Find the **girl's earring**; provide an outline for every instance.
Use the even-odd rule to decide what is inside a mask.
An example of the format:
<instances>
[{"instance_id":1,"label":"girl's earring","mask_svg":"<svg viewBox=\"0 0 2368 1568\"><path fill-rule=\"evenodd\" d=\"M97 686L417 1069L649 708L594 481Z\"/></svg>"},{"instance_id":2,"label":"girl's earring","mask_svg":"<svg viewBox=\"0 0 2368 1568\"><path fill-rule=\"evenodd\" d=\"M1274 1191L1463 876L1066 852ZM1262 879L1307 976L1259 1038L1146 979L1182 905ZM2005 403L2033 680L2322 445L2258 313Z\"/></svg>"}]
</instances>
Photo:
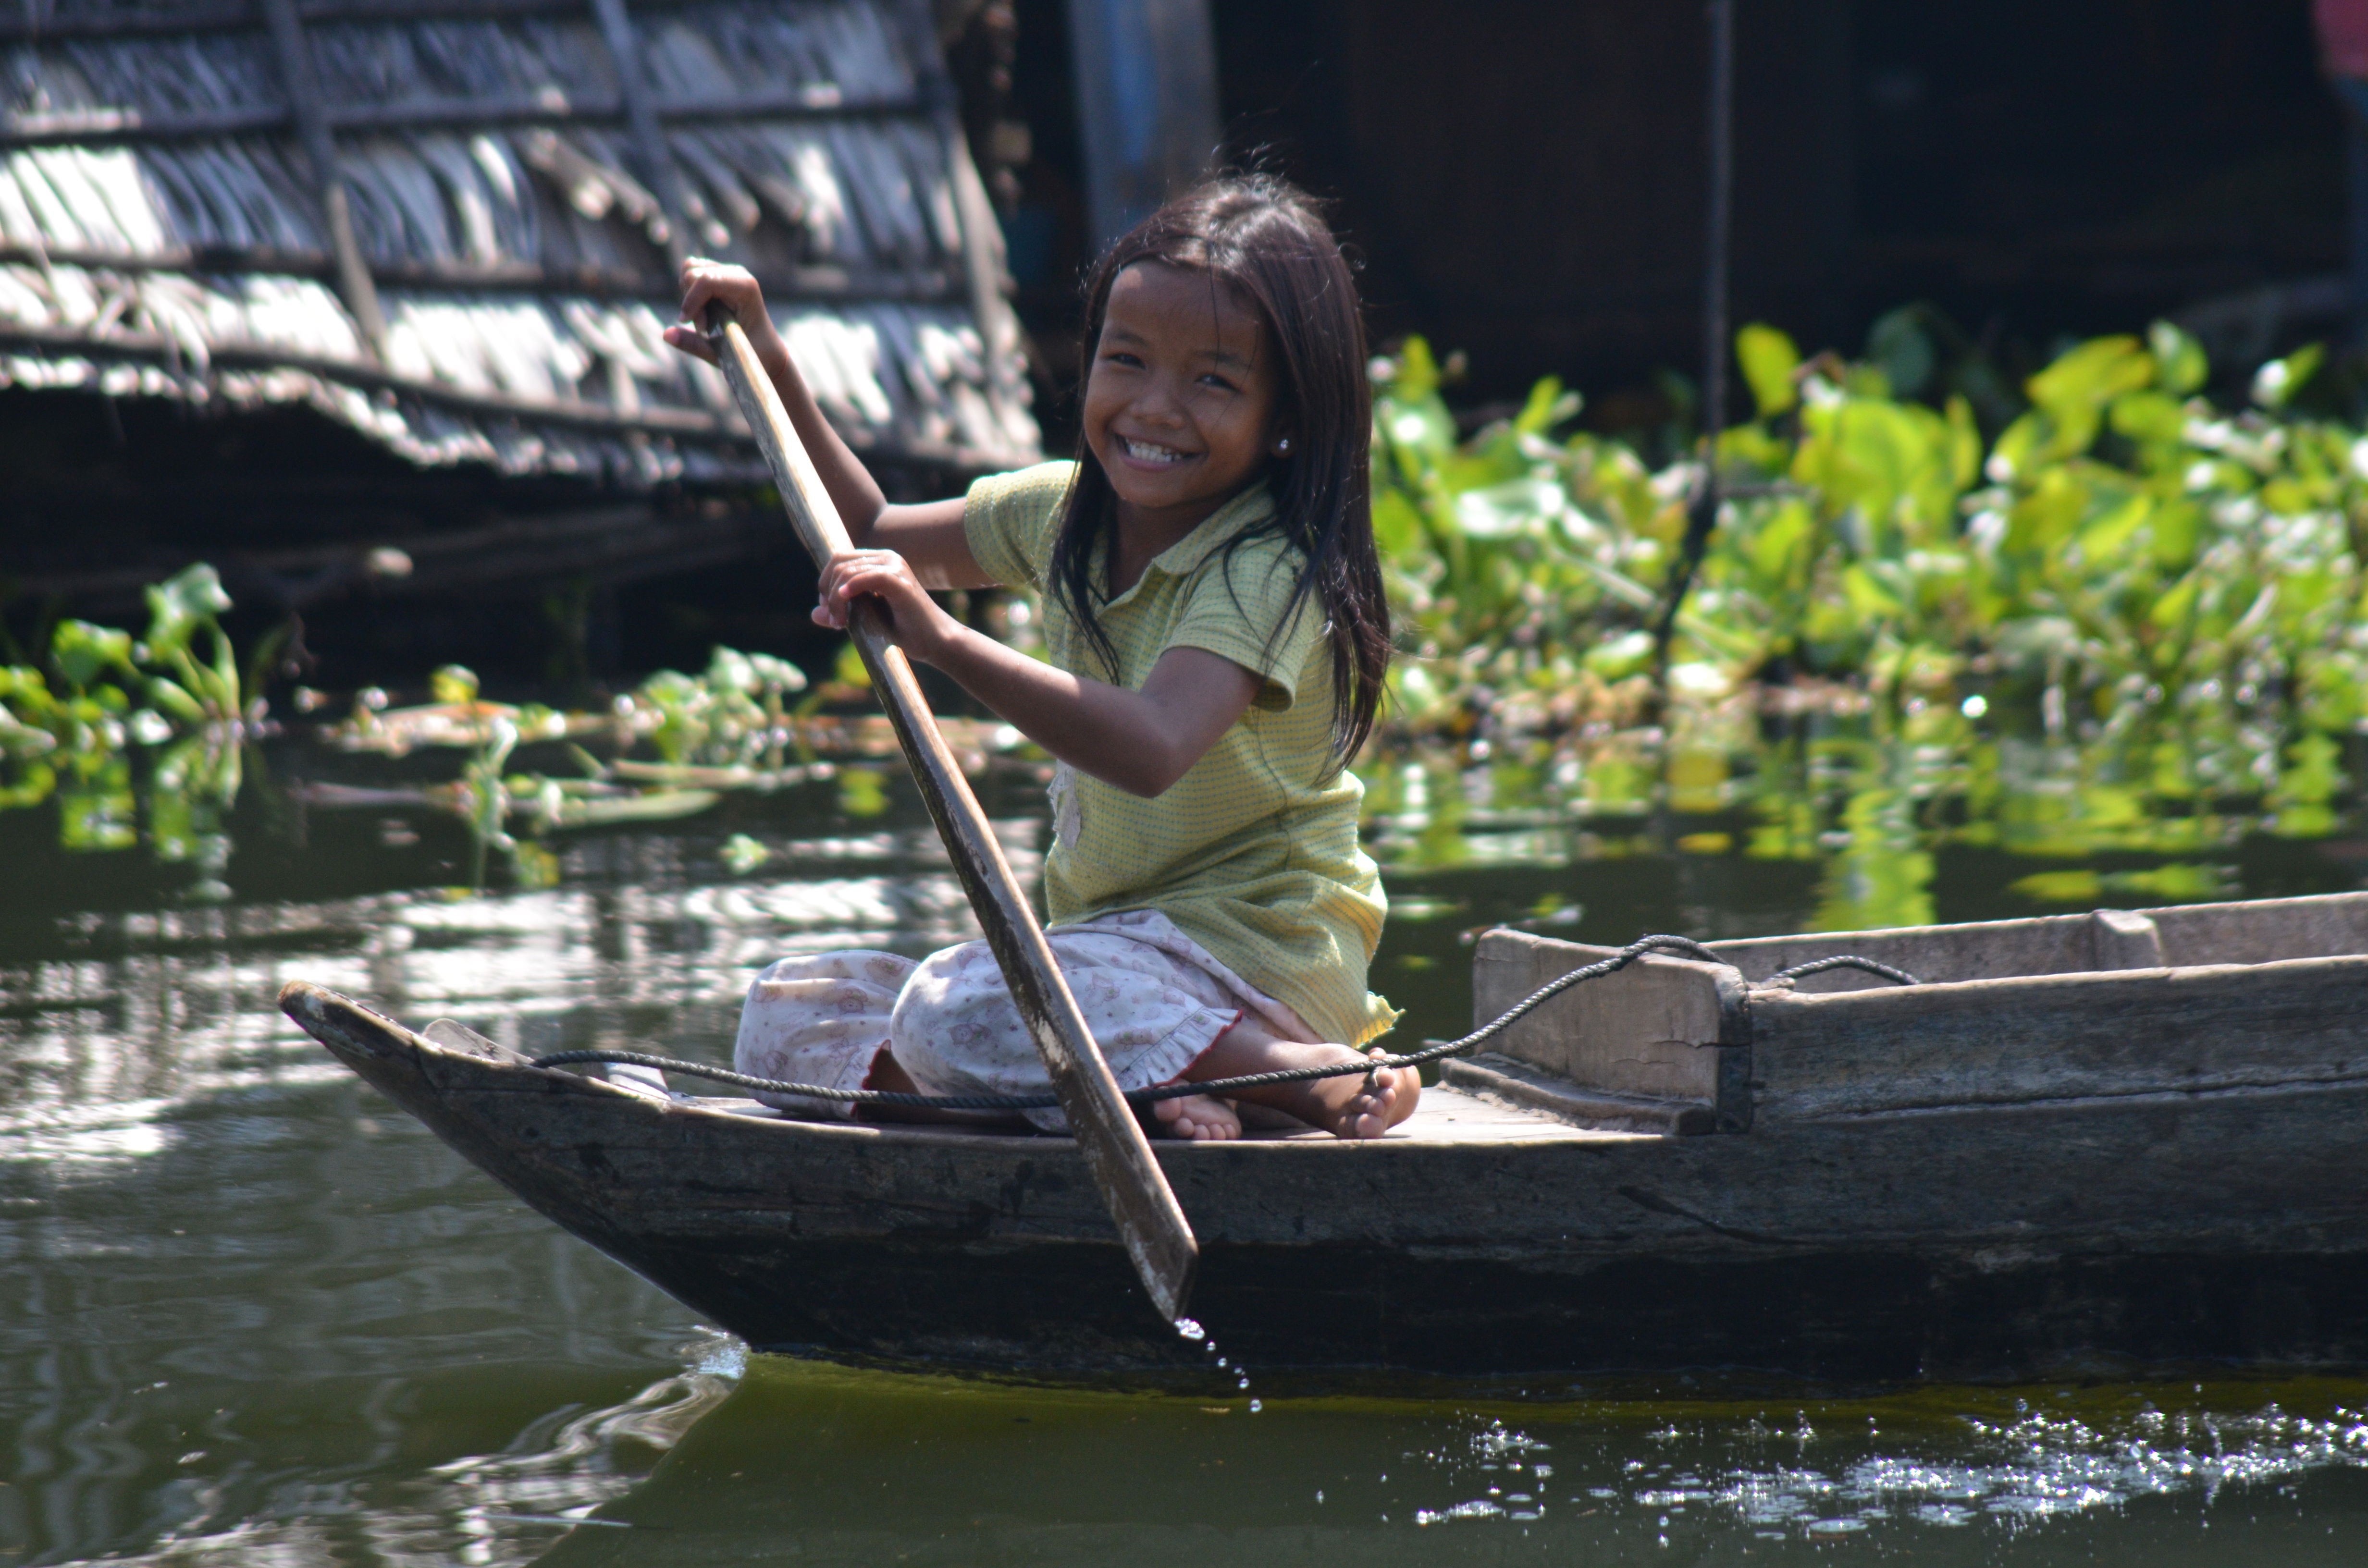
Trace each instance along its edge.
<instances>
[{"instance_id":1,"label":"girl's earring","mask_svg":"<svg viewBox=\"0 0 2368 1568\"><path fill-rule=\"evenodd\" d=\"M1288 455L1292 447L1292 439L1286 436L1278 441L1276 449L1278 455Z\"/></svg>"}]
</instances>

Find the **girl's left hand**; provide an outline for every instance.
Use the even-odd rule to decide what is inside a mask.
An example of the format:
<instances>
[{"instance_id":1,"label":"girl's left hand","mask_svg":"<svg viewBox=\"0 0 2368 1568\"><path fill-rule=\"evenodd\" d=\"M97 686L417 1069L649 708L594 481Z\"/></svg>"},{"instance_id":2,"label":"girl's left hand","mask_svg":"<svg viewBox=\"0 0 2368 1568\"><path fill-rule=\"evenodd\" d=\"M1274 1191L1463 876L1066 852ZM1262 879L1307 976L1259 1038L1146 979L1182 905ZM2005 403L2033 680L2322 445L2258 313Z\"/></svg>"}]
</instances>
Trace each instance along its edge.
<instances>
[{"instance_id":1,"label":"girl's left hand","mask_svg":"<svg viewBox=\"0 0 2368 1568\"><path fill-rule=\"evenodd\" d=\"M903 556L890 551L854 551L834 557L825 566L820 582L820 600L812 614L815 623L836 630L845 630L853 600L865 596L874 596L887 605L894 640L913 658L931 664L964 629L931 599Z\"/></svg>"}]
</instances>

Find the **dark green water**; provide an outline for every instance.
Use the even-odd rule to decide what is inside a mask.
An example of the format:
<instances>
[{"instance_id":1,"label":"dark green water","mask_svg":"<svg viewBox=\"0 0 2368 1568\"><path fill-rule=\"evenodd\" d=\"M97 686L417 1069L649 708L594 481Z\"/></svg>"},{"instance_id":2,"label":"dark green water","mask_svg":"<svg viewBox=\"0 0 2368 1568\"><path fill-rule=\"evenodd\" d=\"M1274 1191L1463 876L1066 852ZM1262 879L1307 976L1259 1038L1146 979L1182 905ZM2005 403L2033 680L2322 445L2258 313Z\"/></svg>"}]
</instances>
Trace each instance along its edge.
<instances>
[{"instance_id":1,"label":"dark green water","mask_svg":"<svg viewBox=\"0 0 2368 1568\"><path fill-rule=\"evenodd\" d=\"M306 813L258 784L242 800L225 903L191 902L192 873L131 851L65 855L50 812L0 814L0 1564L107 1560L174 1564L704 1563L1733 1562L1875 1557L1941 1563L2353 1564L2368 1560L2368 1382L2217 1381L1725 1401L1682 1381L1626 1403L1571 1403L1549 1388L1264 1400L1264 1411L1126 1392L1053 1392L757 1358L509 1199L297 1034L269 1006L281 982L302 976L372 997L414 1022L450 1014L528 1051L626 1042L680 1055L723 1055L747 975L781 951L859 943L919 953L968 934L968 915L924 822L905 797L830 785L737 799L680 825L560 841L555 886L452 895L469 856L456 823L397 811ZM1464 1017L1465 933L1497 919L1612 942L1652 929L1722 936L1885 917L1949 919L2358 886L2356 846L2339 819L2283 837L2268 817L2139 814L2071 779L1970 816L1916 786L1916 759L1802 758L1795 780L1694 777L1668 810L1625 812L1598 767L1584 801L1523 770L1379 777L1373 835L1398 903L1376 977L1426 1034ZM990 794L1027 873L1037 829L1031 784L1010 777ZM772 849L765 865L735 876L721 852L734 833Z\"/></svg>"}]
</instances>

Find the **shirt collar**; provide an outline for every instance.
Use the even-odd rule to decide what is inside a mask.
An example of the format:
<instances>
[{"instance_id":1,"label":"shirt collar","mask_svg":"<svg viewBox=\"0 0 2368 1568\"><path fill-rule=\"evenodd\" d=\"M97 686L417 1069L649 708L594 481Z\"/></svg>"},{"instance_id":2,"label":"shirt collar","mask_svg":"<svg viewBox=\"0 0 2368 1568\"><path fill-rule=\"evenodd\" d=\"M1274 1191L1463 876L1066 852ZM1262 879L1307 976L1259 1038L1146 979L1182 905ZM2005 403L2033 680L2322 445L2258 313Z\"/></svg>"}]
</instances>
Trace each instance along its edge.
<instances>
[{"instance_id":1,"label":"shirt collar","mask_svg":"<svg viewBox=\"0 0 2368 1568\"><path fill-rule=\"evenodd\" d=\"M1213 552L1244 528L1269 518L1276 509L1269 487L1261 480L1242 491L1156 557L1146 566L1145 576L1154 570L1174 576L1190 575Z\"/></svg>"}]
</instances>

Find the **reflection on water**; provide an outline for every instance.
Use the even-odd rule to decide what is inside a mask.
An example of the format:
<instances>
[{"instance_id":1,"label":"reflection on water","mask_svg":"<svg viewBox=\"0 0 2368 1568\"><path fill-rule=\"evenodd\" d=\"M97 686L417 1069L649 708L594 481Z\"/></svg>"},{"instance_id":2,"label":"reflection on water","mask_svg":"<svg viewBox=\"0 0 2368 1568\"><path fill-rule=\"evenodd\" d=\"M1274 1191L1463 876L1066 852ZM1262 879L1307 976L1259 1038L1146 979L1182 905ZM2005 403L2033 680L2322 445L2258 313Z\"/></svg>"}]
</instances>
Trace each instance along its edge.
<instances>
[{"instance_id":1,"label":"reflection on water","mask_svg":"<svg viewBox=\"0 0 2368 1568\"><path fill-rule=\"evenodd\" d=\"M305 812L250 782L205 888L144 851L71 852L25 812L0 821L0 1562L315 1564L820 1562L1585 1561L1811 1553L1842 1542L1940 1559L2357 1562L2368 1541L2368 1386L2330 1382L1921 1392L1873 1400L1715 1401L1681 1384L1646 1400L1553 1387L1387 1400L1266 1396L1264 1414L1172 1398L1035 1390L746 1358L679 1306L528 1211L304 1041L269 1004L298 975L371 998L415 1023L447 1014L529 1051L616 1044L720 1058L748 975L784 951L861 943L918 954L973 931L957 886L909 795L803 786L677 822L555 839L547 885L460 894L470 846L449 816ZM1713 936L2356 886L2340 815L2283 835L2276 805L2166 801L2039 744L1903 749L1830 730L1669 756L1612 735L1582 756L1374 769L1372 833L1395 903L1376 980L1428 1034L1464 1018L1469 932L1495 921L1608 942L1652 929ZM1037 783L1018 768L990 778L988 804L1024 877L1039 843Z\"/></svg>"}]
</instances>

